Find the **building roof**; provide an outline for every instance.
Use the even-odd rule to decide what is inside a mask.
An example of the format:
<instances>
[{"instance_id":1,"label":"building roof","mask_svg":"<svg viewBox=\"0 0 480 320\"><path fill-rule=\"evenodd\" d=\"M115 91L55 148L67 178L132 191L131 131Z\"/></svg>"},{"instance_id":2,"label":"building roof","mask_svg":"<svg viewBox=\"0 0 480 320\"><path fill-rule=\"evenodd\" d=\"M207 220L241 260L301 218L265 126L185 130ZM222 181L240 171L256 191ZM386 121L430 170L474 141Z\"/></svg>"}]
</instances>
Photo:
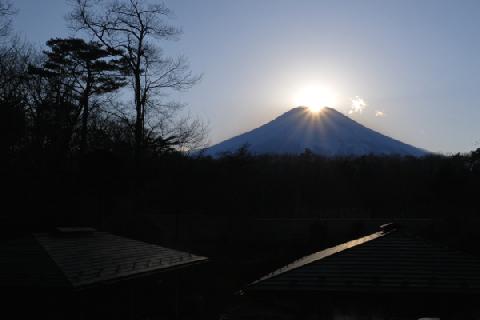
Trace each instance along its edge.
<instances>
[{"instance_id":1,"label":"building roof","mask_svg":"<svg viewBox=\"0 0 480 320\"><path fill-rule=\"evenodd\" d=\"M61 229L58 234L46 233L38 233L30 237L10 241L1 245L2 256L0 260L0 286L66 287L81 288L108 282L113 282L170 270L205 261L207 258L115 235L109 233L83 229Z\"/></svg>"},{"instance_id":2,"label":"building roof","mask_svg":"<svg viewBox=\"0 0 480 320\"><path fill-rule=\"evenodd\" d=\"M63 275L61 271L49 256L48 254L32 236L26 236L17 238L0 241L0 287L26 287L59 288L65 288L70 286L69 282Z\"/></svg>"},{"instance_id":3,"label":"building roof","mask_svg":"<svg viewBox=\"0 0 480 320\"><path fill-rule=\"evenodd\" d=\"M397 292L429 292L433 293L442 292L471 292L480 293L480 259L467 254L434 245L396 230L390 231L381 231L310 255L292 263L254 282L247 287L245 291L303 291L336 292L360 291Z\"/></svg>"}]
</instances>

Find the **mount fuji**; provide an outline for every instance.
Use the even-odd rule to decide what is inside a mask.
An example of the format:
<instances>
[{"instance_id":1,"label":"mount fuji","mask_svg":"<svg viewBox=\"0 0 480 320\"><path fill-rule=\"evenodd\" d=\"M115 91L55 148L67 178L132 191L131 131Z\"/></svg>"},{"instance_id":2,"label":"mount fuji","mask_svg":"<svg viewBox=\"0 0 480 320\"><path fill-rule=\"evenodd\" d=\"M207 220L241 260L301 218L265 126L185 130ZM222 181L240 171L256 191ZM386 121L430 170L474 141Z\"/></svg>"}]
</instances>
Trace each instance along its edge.
<instances>
[{"instance_id":1,"label":"mount fuji","mask_svg":"<svg viewBox=\"0 0 480 320\"><path fill-rule=\"evenodd\" d=\"M253 154L302 154L307 148L315 154L332 157L339 156L359 156L372 154L377 155L390 155L413 156L419 157L427 154L428 152L384 135L362 125L334 109L326 107L317 113L312 113L305 107L297 107L281 115L272 121L250 131L226 140L207 149L204 154L216 157L223 153L234 152L243 146L247 146L249 151Z\"/></svg>"}]
</instances>

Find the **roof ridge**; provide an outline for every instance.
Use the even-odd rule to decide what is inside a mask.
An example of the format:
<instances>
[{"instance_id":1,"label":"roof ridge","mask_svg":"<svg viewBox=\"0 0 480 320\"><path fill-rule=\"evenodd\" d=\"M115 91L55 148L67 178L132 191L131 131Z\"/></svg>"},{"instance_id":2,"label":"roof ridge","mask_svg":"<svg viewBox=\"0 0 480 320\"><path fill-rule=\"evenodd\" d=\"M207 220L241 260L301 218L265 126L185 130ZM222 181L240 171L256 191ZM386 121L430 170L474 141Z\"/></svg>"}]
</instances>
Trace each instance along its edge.
<instances>
[{"instance_id":1,"label":"roof ridge","mask_svg":"<svg viewBox=\"0 0 480 320\"><path fill-rule=\"evenodd\" d=\"M371 241L378 239L390 234L397 230L393 230L388 232L378 231L369 235L365 236L352 240L321 250L315 252L293 261L293 262L272 272L249 284L246 286L248 287L252 286L262 281L276 277L292 271L304 266L309 265L318 261L329 257L338 254L342 253L351 249L356 248Z\"/></svg>"},{"instance_id":2,"label":"roof ridge","mask_svg":"<svg viewBox=\"0 0 480 320\"><path fill-rule=\"evenodd\" d=\"M413 290L429 292L452 292L460 290L469 290L473 292L480 292L480 277L477 272L480 265L480 258L471 254L439 245L433 241L394 229L390 232L382 231L320 251L297 260L292 263L273 272L248 285L246 290L324 290L328 291L337 290Z\"/></svg>"}]
</instances>

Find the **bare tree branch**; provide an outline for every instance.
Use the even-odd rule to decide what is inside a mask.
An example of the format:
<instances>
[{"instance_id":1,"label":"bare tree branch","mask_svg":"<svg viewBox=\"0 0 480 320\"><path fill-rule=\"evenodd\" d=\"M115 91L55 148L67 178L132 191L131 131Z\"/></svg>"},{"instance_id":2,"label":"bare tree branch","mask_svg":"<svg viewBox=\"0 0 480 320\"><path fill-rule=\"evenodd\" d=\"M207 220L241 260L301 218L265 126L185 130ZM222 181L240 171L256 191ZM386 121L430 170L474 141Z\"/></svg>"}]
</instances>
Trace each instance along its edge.
<instances>
[{"instance_id":1,"label":"bare tree branch","mask_svg":"<svg viewBox=\"0 0 480 320\"><path fill-rule=\"evenodd\" d=\"M152 111L147 109L152 105L159 105L158 98L166 94L170 90L180 91L189 89L200 80L201 76L195 76L190 70L186 58L182 56L177 58L164 57L158 46L158 41L177 39L181 32L179 28L172 26L165 22L171 15L171 11L162 3L153 4L143 0L107 0L103 1L87 0L73 0L73 9L69 17L72 28L77 31L85 31L111 50L122 49L125 68L124 72L129 78L133 90L135 117L135 148L137 157L142 149L146 131L147 117ZM159 119L163 113L157 113L154 118ZM200 125L195 127L200 129Z\"/></svg>"},{"instance_id":2,"label":"bare tree branch","mask_svg":"<svg viewBox=\"0 0 480 320\"><path fill-rule=\"evenodd\" d=\"M0 37L5 37L10 34L11 30L11 25L12 19L11 21L12 16L16 14L17 10L13 7L12 3L8 0L0 0Z\"/></svg>"}]
</instances>

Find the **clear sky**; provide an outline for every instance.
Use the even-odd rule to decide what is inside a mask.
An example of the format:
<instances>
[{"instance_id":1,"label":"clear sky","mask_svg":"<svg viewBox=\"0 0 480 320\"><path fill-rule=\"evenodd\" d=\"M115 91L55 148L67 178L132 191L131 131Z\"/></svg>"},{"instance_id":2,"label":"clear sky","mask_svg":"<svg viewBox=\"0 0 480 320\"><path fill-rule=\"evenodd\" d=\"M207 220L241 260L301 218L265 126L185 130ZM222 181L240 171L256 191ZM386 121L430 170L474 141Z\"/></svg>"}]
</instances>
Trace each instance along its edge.
<instances>
[{"instance_id":1,"label":"clear sky","mask_svg":"<svg viewBox=\"0 0 480 320\"><path fill-rule=\"evenodd\" d=\"M181 94L180 98L189 104L189 111L209 122L210 140L215 143L263 124L293 107L306 87L320 87L335 93L335 108L371 128L416 146L444 153L469 151L480 146L480 1L402 0L351 0L287 0L171 0L165 2L176 13L172 22L184 30L182 38L176 42L163 45L170 54L184 54L189 58L193 72L204 73L202 82L188 92ZM69 10L68 0L13 0L14 5L19 9L15 24L15 30L29 41L41 48L48 38L72 35L63 19Z\"/></svg>"}]
</instances>

